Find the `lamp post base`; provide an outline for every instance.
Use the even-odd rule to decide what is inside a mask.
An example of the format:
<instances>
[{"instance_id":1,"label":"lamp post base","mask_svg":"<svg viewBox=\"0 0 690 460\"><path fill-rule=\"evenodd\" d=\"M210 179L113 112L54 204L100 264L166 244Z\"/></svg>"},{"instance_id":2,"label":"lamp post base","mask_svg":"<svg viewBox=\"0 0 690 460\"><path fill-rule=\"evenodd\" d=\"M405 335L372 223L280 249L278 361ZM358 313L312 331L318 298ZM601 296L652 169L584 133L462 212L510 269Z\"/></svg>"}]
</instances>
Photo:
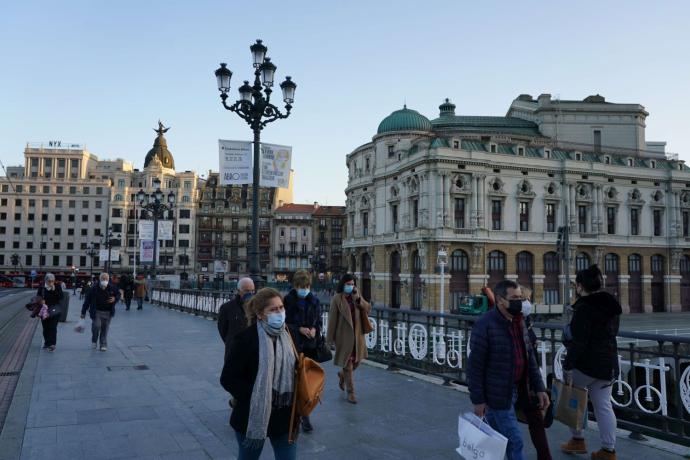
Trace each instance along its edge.
<instances>
[{"instance_id":1,"label":"lamp post base","mask_svg":"<svg viewBox=\"0 0 690 460\"><path fill-rule=\"evenodd\" d=\"M266 280L262 275L258 274L250 274L249 276L252 280L254 282L255 290L257 291L262 288L266 286Z\"/></svg>"}]
</instances>

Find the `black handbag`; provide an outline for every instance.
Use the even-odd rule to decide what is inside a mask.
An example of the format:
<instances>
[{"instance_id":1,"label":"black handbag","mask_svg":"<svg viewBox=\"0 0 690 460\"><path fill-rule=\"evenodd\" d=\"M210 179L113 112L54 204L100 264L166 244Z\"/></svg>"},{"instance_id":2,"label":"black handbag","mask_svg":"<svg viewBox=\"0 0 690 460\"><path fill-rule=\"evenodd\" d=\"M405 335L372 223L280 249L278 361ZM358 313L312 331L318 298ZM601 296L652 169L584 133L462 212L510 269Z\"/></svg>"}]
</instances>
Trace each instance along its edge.
<instances>
[{"instance_id":1,"label":"black handbag","mask_svg":"<svg viewBox=\"0 0 690 460\"><path fill-rule=\"evenodd\" d=\"M319 335L317 338L316 354L315 352L317 362L322 363L332 360L333 356L332 352L325 339L323 335Z\"/></svg>"}]
</instances>

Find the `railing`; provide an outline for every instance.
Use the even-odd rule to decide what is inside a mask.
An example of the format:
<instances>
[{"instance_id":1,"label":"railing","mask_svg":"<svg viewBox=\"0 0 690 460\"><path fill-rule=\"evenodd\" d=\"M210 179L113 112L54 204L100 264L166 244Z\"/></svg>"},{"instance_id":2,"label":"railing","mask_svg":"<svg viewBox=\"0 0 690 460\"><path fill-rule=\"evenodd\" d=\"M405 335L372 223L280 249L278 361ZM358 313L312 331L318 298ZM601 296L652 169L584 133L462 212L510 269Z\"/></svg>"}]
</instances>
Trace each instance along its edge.
<instances>
[{"instance_id":1,"label":"railing","mask_svg":"<svg viewBox=\"0 0 690 460\"><path fill-rule=\"evenodd\" d=\"M620 372L613 384L612 400L618 419L618 426L637 434L644 434L690 446L690 337L620 331L618 335ZM477 317L374 307L370 316L375 331L366 336L369 359L386 364L392 369L401 368L440 377L447 383L467 384L467 360L470 353L469 342L472 326ZM228 292L188 291L162 289L152 291L152 301L163 306L202 315L216 317L219 306L231 298ZM538 338L537 353L544 382L551 376L563 378L562 364L566 350L561 341L562 325L535 324L534 330ZM328 312L323 312L324 331L327 326ZM279 285L280 290L286 289L288 285Z\"/></svg>"}]
</instances>

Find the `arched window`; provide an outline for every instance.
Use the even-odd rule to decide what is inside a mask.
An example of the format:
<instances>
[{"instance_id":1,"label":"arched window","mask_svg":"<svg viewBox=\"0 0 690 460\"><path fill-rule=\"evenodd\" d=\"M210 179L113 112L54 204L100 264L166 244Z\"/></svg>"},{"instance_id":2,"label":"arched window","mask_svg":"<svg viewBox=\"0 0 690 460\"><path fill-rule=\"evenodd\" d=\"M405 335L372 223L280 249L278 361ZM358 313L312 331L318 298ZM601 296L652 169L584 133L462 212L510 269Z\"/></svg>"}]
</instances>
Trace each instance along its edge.
<instances>
[{"instance_id":1,"label":"arched window","mask_svg":"<svg viewBox=\"0 0 690 460\"><path fill-rule=\"evenodd\" d=\"M628 273L629 277L628 284L628 288L629 308L631 313L643 313L642 277L642 257L638 254L631 254L628 258Z\"/></svg>"},{"instance_id":2,"label":"arched window","mask_svg":"<svg viewBox=\"0 0 690 460\"><path fill-rule=\"evenodd\" d=\"M516 259L518 282L521 285L527 287L532 288L533 264L533 256L530 252L526 251L522 251L517 254Z\"/></svg>"},{"instance_id":3,"label":"arched window","mask_svg":"<svg viewBox=\"0 0 690 460\"><path fill-rule=\"evenodd\" d=\"M469 258L465 251L459 249L452 252L450 258L450 280L449 284L450 306L451 312L459 312L460 305L463 303L463 298L469 295Z\"/></svg>"},{"instance_id":4,"label":"arched window","mask_svg":"<svg viewBox=\"0 0 690 460\"><path fill-rule=\"evenodd\" d=\"M489 253L487 262L489 279L488 282L489 286L492 287L505 278L505 274L506 260L505 253L496 250Z\"/></svg>"},{"instance_id":5,"label":"arched window","mask_svg":"<svg viewBox=\"0 0 690 460\"><path fill-rule=\"evenodd\" d=\"M556 252L548 252L544 254L544 303L552 305L560 304L560 294L561 290L559 277L560 273L560 263L559 258Z\"/></svg>"},{"instance_id":6,"label":"arched window","mask_svg":"<svg viewBox=\"0 0 690 460\"><path fill-rule=\"evenodd\" d=\"M591 264L589 255L583 252L581 252L577 254L576 259L576 271L580 271L588 268Z\"/></svg>"}]
</instances>

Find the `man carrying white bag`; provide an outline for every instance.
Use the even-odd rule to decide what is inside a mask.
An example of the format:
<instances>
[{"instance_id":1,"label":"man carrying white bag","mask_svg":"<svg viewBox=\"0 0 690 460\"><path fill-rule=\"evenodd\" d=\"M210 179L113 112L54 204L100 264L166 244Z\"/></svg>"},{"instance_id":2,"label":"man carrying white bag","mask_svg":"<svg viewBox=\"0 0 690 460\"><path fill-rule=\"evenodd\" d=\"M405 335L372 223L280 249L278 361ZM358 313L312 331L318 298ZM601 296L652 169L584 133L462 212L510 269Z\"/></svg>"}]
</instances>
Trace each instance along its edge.
<instances>
[{"instance_id":1,"label":"man carrying white bag","mask_svg":"<svg viewBox=\"0 0 690 460\"><path fill-rule=\"evenodd\" d=\"M491 428L487 423L472 413L468 412L459 416L458 426L459 446L456 450L464 459L469 460L481 459L486 460L501 460L504 458L508 440L507 438Z\"/></svg>"}]
</instances>

